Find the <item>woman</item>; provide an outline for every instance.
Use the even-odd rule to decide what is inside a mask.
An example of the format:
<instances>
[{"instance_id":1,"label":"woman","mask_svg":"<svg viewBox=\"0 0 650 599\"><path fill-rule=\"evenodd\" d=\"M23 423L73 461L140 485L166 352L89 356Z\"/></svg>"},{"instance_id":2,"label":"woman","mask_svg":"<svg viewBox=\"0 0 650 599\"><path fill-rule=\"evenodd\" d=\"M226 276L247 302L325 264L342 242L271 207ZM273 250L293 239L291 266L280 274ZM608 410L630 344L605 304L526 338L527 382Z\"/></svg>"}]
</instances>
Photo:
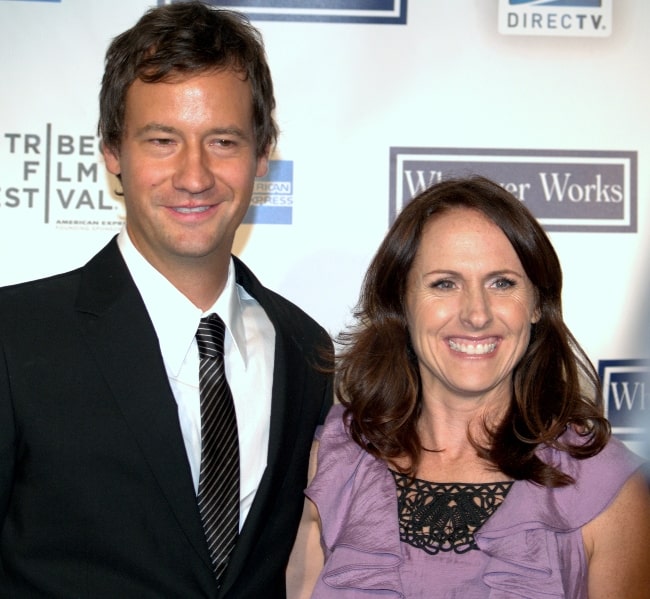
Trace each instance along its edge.
<instances>
[{"instance_id":1,"label":"woman","mask_svg":"<svg viewBox=\"0 0 650 599\"><path fill-rule=\"evenodd\" d=\"M636 457L610 435L595 370L563 322L561 311L562 268L547 236L523 204L499 186L483 178L445 181L422 192L403 209L380 247L366 275L357 311L358 327L339 338L343 348L337 364L337 396L341 403L333 408L321 433L301 526L287 574L289 597L521 598L628 599L650 597L650 499Z\"/></svg>"}]
</instances>

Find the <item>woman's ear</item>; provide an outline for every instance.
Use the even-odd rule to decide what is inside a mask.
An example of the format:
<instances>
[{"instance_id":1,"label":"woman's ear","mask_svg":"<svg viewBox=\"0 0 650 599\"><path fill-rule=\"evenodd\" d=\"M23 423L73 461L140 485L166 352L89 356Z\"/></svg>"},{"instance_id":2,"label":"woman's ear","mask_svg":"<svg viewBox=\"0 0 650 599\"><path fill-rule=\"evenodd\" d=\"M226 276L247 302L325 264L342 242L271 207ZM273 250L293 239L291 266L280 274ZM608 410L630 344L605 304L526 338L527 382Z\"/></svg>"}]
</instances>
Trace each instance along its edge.
<instances>
[{"instance_id":1,"label":"woman's ear","mask_svg":"<svg viewBox=\"0 0 650 599\"><path fill-rule=\"evenodd\" d=\"M534 310L532 316L531 320L531 324L536 324L541 318L541 308L537 305Z\"/></svg>"}]
</instances>

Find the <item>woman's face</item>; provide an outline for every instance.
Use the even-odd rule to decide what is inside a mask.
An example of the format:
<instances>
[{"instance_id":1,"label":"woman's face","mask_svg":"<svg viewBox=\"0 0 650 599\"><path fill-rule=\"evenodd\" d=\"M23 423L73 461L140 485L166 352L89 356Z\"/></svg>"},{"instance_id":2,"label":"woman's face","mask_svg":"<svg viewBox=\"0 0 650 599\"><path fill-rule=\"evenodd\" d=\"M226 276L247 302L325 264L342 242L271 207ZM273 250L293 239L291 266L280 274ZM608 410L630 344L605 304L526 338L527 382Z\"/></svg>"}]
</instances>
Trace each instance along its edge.
<instances>
[{"instance_id":1,"label":"woman's face","mask_svg":"<svg viewBox=\"0 0 650 599\"><path fill-rule=\"evenodd\" d=\"M512 373L528 346L531 324L539 319L535 289L526 274L514 249L500 228L478 211L458 207L433 218L425 226L417 254L408 277L406 303L406 313L413 347L418 360L425 397L449 397L509 399Z\"/></svg>"}]
</instances>

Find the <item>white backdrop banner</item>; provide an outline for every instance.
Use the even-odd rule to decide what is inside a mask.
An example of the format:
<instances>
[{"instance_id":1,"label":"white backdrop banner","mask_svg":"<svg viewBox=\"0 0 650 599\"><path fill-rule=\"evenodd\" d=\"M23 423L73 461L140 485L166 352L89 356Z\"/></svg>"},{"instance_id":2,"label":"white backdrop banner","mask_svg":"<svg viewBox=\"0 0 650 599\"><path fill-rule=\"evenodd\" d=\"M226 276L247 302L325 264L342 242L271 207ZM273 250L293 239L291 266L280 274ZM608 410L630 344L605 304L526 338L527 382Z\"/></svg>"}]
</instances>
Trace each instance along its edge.
<instances>
[{"instance_id":1,"label":"white backdrop banner","mask_svg":"<svg viewBox=\"0 0 650 599\"><path fill-rule=\"evenodd\" d=\"M650 80L648 76L650 3L645 0L572 0L548 2L517 0L250 0L218 4L247 12L264 35L275 82L281 135L269 174L257 182L252 207L238 235L235 249L268 286L294 300L335 335L349 323L365 268L396 213L422 186L451 174L483 173L497 180L528 205L548 231L563 263L565 320L602 372L609 415L619 436L641 452L642 420L648 413L646 343L636 332L647 329L641 308L646 297L650 186ZM105 49L113 37L132 25L152 3L141 0L0 0L0 74L3 85L0 115L0 284L10 284L77 267L93 255L121 226L125 212L98 154L97 99Z\"/></svg>"}]
</instances>

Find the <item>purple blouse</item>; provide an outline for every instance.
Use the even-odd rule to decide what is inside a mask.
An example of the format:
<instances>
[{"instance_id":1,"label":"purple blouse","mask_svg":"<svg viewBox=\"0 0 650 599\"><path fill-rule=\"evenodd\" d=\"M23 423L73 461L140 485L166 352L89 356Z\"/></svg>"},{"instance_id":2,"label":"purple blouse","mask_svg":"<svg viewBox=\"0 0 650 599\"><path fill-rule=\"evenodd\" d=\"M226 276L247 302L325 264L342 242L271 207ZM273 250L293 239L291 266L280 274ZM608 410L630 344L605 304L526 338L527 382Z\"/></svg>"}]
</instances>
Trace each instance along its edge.
<instances>
[{"instance_id":1,"label":"purple blouse","mask_svg":"<svg viewBox=\"0 0 650 599\"><path fill-rule=\"evenodd\" d=\"M539 456L577 480L573 486L551 489L525 481L515 481L503 502L474 535L479 549L460 554L452 551L432 555L400 541L396 483L385 463L371 456L349 438L342 419L343 406L334 405L321 431L317 473L305 493L318 508L322 524L322 543L325 553L325 564L312 595L313 599L353 599L370 597L464 599L587 599L587 565L580 528L603 511L642 461L615 438L597 455L586 460L575 460L565 453L547 447L539 448Z\"/></svg>"}]
</instances>

